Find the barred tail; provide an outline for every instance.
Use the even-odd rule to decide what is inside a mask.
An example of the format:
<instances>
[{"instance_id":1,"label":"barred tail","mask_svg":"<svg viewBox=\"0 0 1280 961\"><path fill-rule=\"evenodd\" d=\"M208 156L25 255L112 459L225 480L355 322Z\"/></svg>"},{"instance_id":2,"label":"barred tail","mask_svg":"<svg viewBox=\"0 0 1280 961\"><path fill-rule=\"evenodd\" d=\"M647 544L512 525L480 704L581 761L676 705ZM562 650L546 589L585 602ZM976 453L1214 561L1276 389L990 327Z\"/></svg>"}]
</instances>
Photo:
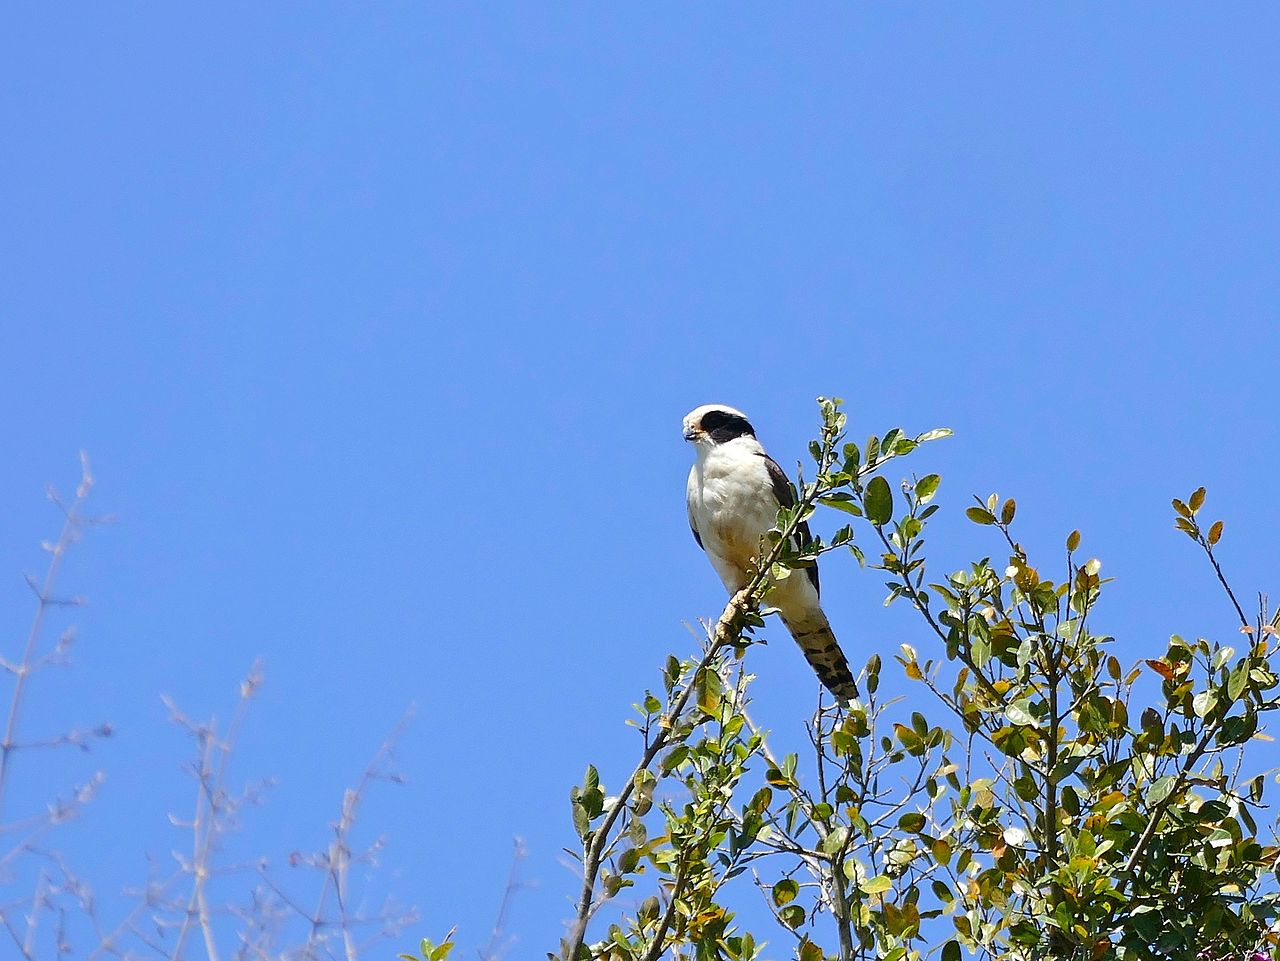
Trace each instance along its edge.
<instances>
[{"instance_id":1,"label":"barred tail","mask_svg":"<svg viewBox=\"0 0 1280 961\"><path fill-rule=\"evenodd\" d=\"M840 701L852 700L858 696L858 690L847 660L840 648L825 615L820 608L814 606L799 616L783 616L784 622L822 684Z\"/></svg>"}]
</instances>

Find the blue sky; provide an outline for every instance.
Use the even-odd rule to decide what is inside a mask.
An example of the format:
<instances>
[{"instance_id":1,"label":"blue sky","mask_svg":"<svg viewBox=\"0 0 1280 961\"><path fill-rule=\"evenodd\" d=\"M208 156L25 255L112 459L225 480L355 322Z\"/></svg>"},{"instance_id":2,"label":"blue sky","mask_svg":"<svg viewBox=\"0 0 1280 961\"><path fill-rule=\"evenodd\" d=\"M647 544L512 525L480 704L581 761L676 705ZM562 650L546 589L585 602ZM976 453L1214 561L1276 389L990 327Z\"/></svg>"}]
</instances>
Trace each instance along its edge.
<instances>
[{"instance_id":1,"label":"blue sky","mask_svg":"<svg viewBox=\"0 0 1280 961\"><path fill-rule=\"evenodd\" d=\"M18 756L10 805L34 804L97 767L109 773L102 795L58 843L107 899L180 843L164 816L189 804L183 737L165 722L162 692L198 715L227 715L239 678L261 654L267 679L236 757L233 777L279 779L237 843L273 856L323 843L342 791L411 701L419 710L398 751L407 784L370 795L365 823L389 836L380 885L422 908L426 921L402 942L458 924L465 945L487 940L516 834L530 847L509 925L523 957L553 948L574 885L557 852L572 839L566 792L590 759L614 782L633 764L634 734L621 722L668 652L691 647L683 622L718 612L723 591L685 526L683 413L709 400L745 408L778 461L792 466L817 428L815 395L844 396L856 434L949 425L957 437L914 454L914 469L944 474L934 552L943 570L999 548L954 516L972 491L1017 496L1025 544L1053 552L1074 526L1117 582L1103 617L1127 658L1161 649L1170 632L1230 639L1232 616L1190 544L1170 526L1168 499L1206 484L1209 512L1226 520L1222 560L1244 594L1277 584L1277 353L1280 348L1280 89L1273 80L1280 16L1272 5L974 6L632 7L394 4L12 9L0 38L0 403L0 638L12 657L31 616L22 572L36 570L57 518L41 501L44 482L74 487L78 449L94 459L97 508L119 518L76 550L63 585L86 596L72 670L40 678L24 717L32 733L109 719L118 734L88 755ZM854 659L926 639L905 611L882 610L880 580L835 557L822 574L828 613ZM753 652L760 712L783 738L794 735L814 693L803 661L786 641Z\"/></svg>"}]
</instances>

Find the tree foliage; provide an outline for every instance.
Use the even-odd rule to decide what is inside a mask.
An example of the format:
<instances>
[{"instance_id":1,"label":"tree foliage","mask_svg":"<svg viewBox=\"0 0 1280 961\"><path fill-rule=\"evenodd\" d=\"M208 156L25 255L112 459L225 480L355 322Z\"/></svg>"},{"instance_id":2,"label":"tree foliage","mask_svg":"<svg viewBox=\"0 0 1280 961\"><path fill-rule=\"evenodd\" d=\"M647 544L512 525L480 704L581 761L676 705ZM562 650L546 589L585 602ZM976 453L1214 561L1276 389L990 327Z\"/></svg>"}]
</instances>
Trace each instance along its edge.
<instances>
[{"instance_id":1,"label":"tree foliage","mask_svg":"<svg viewBox=\"0 0 1280 961\"><path fill-rule=\"evenodd\" d=\"M896 428L859 446L849 440L840 401L821 399L822 432L811 448L817 469L762 544L757 574L709 630L699 657L667 659L659 686L636 705L643 748L633 771L610 791L593 765L571 793L572 822L581 846L582 883L569 933L552 959L729 959L919 958L1236 959L1275 945L1277 845L1261 829L1264 775L1250 769L1246 747L1280 703L1272 662L1280 616L1245 612L1214 555L1223 523L1203 525L1204 489L1173 503L1176 525L1202 550L1235 609L1234 644L1177 637L1133 666L1121 664L1093 614L1108 583L1073 531L1055 560L1033 559L1016 537L1014 500L978 499L964 513L987 534L980 558L949 574L930 572L926 537L941 479L933 472L891 485L885 467L949 430L911 436ZM917 612L923 639L901 647L892 660L925 695L905 703L879 694L885 661L875 653L861 672L865 700L838 706L820 701L803 751L780 752L750 715L748 655L772 584L835 549L884 576L889 602L904 601ZM824 506L852 516L829 540L799 544L796 527ZM750 931L740 919L741 899L753 884L777 924Z\"/></svg>"}]
</instances>

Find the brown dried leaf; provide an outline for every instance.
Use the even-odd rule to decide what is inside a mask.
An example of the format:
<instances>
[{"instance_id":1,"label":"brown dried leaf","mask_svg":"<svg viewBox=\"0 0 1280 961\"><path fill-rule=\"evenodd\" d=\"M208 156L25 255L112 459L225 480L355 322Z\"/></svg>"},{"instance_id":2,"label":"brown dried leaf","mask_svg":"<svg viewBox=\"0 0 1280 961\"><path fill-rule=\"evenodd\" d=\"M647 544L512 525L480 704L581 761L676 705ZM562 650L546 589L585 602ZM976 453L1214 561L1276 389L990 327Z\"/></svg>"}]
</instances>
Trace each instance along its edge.
<instances>
[{"instance_id":1,"label":"brown dried leaf","mask_svg":"<svg viewBox=\"0 0 1280 961\"><path fill-rule=\"evenodd\" d=\"M1162 660L1146 659L1145 663L1153 670L1167 680L1173 680L1175 676L1175 671L1173 667Z\"/></svg>"}]
</instances>

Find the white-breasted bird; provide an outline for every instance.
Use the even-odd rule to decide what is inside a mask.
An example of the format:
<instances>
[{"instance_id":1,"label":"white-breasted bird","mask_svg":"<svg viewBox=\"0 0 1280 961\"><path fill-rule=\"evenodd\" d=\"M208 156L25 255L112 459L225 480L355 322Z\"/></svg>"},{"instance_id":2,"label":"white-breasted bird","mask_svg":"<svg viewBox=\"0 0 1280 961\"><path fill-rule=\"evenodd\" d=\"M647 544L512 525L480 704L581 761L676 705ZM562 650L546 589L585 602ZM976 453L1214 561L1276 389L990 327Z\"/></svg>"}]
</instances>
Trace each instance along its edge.
<instances>
[{"instance_id":1,"label":"white-breasted bird","mask_svg":"<svg viewBox=\"0 0 1280 961\"><path fill-rule=\"evenodd\" d=\"M731 596L746 586L755 572L763 535L775 526L779 506L794 506L795 500L787 476L762 448L747 417L740 411L719 403L697 407L683 419L684 438L694 444L697 459L690 472L687 489L688 516L695 540L703 548ZM817 565L799 569L776 585L768 597L823 685L841 701L857 697L856 683L820 604ZM801 544L811 539L807 524L801 522L797 529Z\"/></svg>"}]
</instances>

